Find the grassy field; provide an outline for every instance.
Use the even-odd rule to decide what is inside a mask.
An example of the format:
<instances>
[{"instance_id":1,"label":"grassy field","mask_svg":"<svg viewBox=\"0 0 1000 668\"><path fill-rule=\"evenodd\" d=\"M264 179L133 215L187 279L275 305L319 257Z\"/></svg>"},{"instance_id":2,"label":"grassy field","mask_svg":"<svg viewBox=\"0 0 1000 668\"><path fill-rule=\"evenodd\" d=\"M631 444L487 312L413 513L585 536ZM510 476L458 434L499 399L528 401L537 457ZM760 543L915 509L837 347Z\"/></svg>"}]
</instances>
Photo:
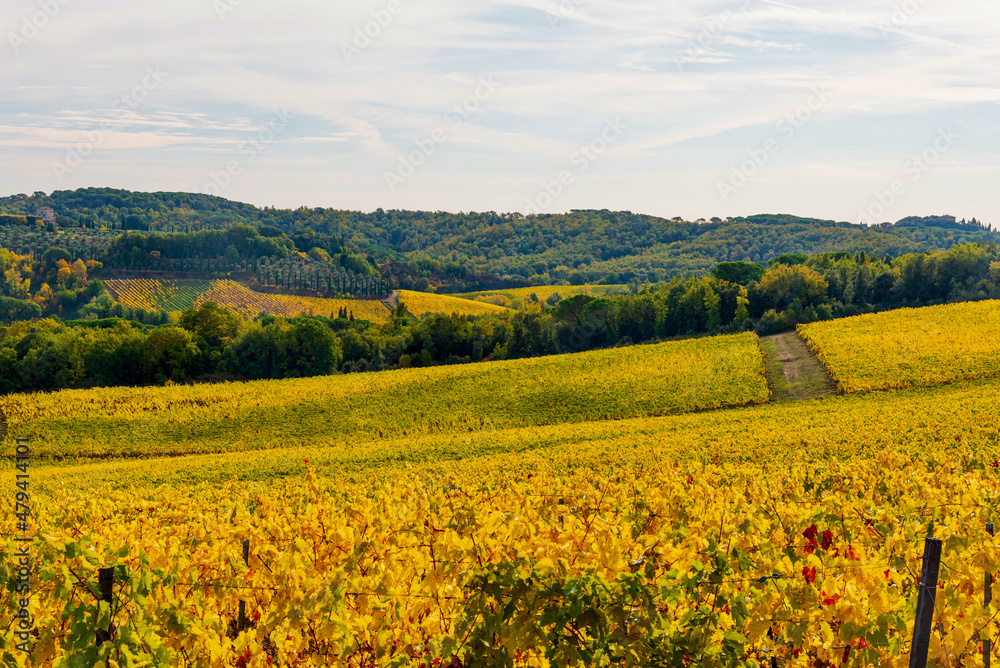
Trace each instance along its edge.
<instances>
[{"instance_id":1,"label":"grassy field","mask_svg":"<svg viewBox=\"0 0 1000 668\"><path fill-rule=\"evenodd\" d=\"M439 313L467 315L491 315L511 313L509 309L494 305L464 299L449 295L443 295L405 290L400 291L399 301L405 305L410 313L417 317L422 317L430 313Z\"/></svg>"},{"instance_id":2,"label":"grassy field","mask_svg":"<svg viewBox=\"0 0 1000 668\"><path fill-rule=\"evenodd\" d=\"M302 379L213 385L75 390L36 395L9 395L0 398L10 426L8 438L25 435L39 442L39 455L53 457L99 457L169 455L202 452L232 452L308 445L339 445L371 440L547 424L623 418L765 402L769 398L757 336L744 334L530 359Z\"/></svg>"},{"instance_id":3,"label":"grassy field","mask_svg":"<svg viewBox=\"0 0 1000 668\"><path fill-rule=\"evenodd\" d=\"M1000 345L996 339L1000 328L1000 301L976 302L892 311L800 326L798 331L827 367L842 391L851 392L933 385L961 380L1000 376Z\"/></svg>"}]
</instances>

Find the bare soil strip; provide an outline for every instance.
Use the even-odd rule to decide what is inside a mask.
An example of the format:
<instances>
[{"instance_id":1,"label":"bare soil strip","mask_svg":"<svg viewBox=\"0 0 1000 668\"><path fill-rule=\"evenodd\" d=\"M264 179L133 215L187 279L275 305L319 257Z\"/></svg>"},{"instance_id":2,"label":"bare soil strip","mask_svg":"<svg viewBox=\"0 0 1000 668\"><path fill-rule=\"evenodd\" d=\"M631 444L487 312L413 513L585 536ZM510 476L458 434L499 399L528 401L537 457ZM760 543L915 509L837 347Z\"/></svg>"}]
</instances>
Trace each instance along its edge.
<instances>
[{"instance_id":1,"label":"bare soil strip","mask_svg":"<svg viewBox=\"0 0 1000 668\"><path fill-rule=\"evenodd\" d=\"M826 369L795 331L762 338L761 343L766 355L767 372L774 400L780 402L807 400L820 396L831 396L837 393L836 385L829 376Z\"/></svg>"}]
</instances>

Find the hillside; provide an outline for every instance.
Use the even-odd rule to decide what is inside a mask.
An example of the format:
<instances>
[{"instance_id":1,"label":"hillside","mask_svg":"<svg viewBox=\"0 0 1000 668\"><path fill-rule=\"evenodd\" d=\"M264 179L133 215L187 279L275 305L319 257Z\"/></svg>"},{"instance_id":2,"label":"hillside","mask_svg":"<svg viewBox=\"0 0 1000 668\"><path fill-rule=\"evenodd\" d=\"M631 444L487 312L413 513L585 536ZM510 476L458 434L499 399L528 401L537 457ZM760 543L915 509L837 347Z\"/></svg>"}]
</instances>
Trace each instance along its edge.
<instances>
[{"instance_id":1,"label":"hillside","mask_svg":"<svg viewBox=\"0 0 1000 668\"><path fill-rule=\"evenodd\" d=\"M453 293L569 282L575 285L653 280L704 273L722 261L766 262L785 253L860 252L879 257L946 249L967 241L1000 241L1000 235L979 223L958 224L952 217L937 216L872 227L784 215L762 215L705 221L670 220L628 212L586 211L525 217L519 214L382 211L364 213L330 209L279 210L252 206L205 195L178 193L143 193L93 188L0 198L0 230L8 230L7 243L15 250L35 249L39 254L57 239L37 233L25 217L48 205L57 213L52 229L76 229L76 245L111 249L113 235L128 231L167 235L229 229L242 224L265 232L254 250L236 243L234 260L246 262L258 257L282 257L290 248L306 254L317 248L353 272L368 273L375 267L396 279L396 287L421 290L423 280ZM137 253L119 243L108 258L120 266L151 267L147 254L155 249L164 263L172 252L177 264L186 259L187 271L206 268L208 259L223 258L229 242L201 239L204 250L185 248L143 248ZM196 265L191 260L192 252L201 258Z\"/></svg>"},{"instance_id":2,"label":"hillside","mask_svg":"<svg viewBox=\"0 0 1000 668\"><path fill-rule=\"evenodd\" d=\"M767 402L768 394L760 349L755 334L743 334L577 354L469 365L197 387L119 388L68 391L42 396L22 394L0 397L0 407L8 417L10 435L46 442L35 452L40 457L76 458L167 455L254 450L305 445L341 445L385 438L633 417Z\"/></svg>"},{"instance_id":3,"label":"hillside","mask_svg":"<svg viewBox=\"0 0 1000 668\"><path fill-rule=\"evenodd\" d=\"M556 661L553 651L637 657L636 665L690 665L726 668L808 659L809 665L843 665L847 653L867 665L906 666L921 561L927 538L939 538L943 554L935 604L939 639L930 652L935 665L977 665L980 630L996 611L982 604L984 573L996 570L994 541L983 524L995 520L999 380L994 378L767 404L757 339L749 334L489 365L211 387L73 391L4 399L11 426L6 443L25 436L43 459L31 463L34 542L38 563L34 621L53 658L75 656L77 639L92 655L97 600L74 597L78 586L97 585L98 567L116 567L118 608L106 618L145 629L142 638L123 633L117 642L134 656L253 665L281 665L333 655L375 666L414 665L593 665L583 658ZM861 337L903 337L914 328L948 337L949 319L934 308L891 313ZM11 554L20 528L13 513L0 520ZM722 410L676 414L694 402L707 401ZM932 364L944 369L964 353L955 348ZM75 451L90 462L45 460ZM14 504L17 489L0 490L4 502ZM595 630L592 636L562 630L567 626ZM312 619L315 636L297 620ZM176 631L197 628L197 640ZM242 607L248 623L236 626Z\"/></svg>"},{"instance_id":4,"label":"hillside","mask_svg":"<svg viewBox=\"0 0 1000 668\"><path fill-rule=\"evenodd\" d=\"M995 336L1000 329L1000 301L990 300L981 302L952 304L914 309L904 309L799 326L799 332L827 367L843 392L852 392L936 385L958 381L1000 377L1000 347Z\"/></svg>"},{"instance_id":5,"label":"hillside","mask_svg":"<svg viewBox=\"0 0 1000 668\"><path fill-rule=\"evenodd\" d=\"M491 315L498 316L511 315L511 311L504 307L452 296L402 290L398 294L398 301L405 306L409 313L416 317L422 317L435 313L469 315L474 316Z\"/></svg>"}]
</instances>

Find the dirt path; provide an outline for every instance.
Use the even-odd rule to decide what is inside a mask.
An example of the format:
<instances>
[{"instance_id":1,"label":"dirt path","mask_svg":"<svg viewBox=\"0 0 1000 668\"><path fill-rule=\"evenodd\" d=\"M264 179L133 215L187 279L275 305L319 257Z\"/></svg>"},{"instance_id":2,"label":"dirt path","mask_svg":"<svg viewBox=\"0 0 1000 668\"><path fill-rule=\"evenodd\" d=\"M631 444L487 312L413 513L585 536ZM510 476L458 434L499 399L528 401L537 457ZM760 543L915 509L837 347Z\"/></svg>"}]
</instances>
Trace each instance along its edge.
<instances>
[{"instance_id":1,"label":"dirt path","mask_svg":"<svg viewBox=\"0 0 1000 668\"><path fill-rule=\"evenodd\" d=\"M395 291L388 296L383 302L389 305L390 309L395 309L399 304L400 291Z\"/></svg>"},{"instance_id":2,"label":"dirt path","mask_svg":"<svg viewBox=\"0 0 1000 668\"><path fill-rule=\"evenodd\" d=\"M795 332L790 332L762 338L760 343L766 355L766 362L769 382L775 402L783 402L804 400L822 396L830 396L836 394L836 385L831 379L822 364Z\"/></svg>"}]
</instances>

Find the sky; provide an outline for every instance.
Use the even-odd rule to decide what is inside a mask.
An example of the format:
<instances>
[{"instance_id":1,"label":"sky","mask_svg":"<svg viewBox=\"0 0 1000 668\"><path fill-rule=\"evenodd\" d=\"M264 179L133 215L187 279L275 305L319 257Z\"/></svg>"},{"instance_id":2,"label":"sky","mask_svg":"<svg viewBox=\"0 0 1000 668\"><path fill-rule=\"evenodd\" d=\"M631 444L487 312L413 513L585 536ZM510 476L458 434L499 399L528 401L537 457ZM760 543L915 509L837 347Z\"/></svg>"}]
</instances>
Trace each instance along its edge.
<instances>
[{"instance_id":1,"label":"sky","mask_svg":"<svg viewBox=\"0 0 1000 668\"><path fill-rule=\"evenodd\" d=\"M208 193L262 206L552 213L578 209L610 209L692 220L773 212L873 224L914 215L951 215L1000 225L1000 4L994 0L747 0L638 2L634 0L353 0L4 0L0 19L0 195L92 187Z\"/></svg>"}]
</instances>

